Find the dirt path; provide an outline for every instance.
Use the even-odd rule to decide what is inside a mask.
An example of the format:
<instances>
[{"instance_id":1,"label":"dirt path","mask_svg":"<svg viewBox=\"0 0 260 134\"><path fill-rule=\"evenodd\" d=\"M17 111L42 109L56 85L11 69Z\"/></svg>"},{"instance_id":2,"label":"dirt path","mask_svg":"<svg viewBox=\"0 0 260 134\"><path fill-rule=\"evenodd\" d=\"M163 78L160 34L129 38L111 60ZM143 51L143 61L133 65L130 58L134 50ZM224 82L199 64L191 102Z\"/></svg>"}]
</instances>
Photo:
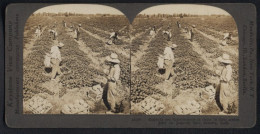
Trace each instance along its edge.
<instances>
[{"instance_id":1,"label":"dirt path","mask_svg":"<svg viewBox=\"0 0 260 134\"><path fill-rule=\"evenodd\" d=\"M121 54L126 57L129 57L130 55L130 50L129 53L125 52L126 51L122 48L114 47L113 45L111 46L106 45L106 43L108 40L103 38L96 34L94 34L82 28L80 29L85 32L89 35L97 39L102 41L103 42L105 47L109 50L114 51Z\"/></svg>"},{"instance_id":2,"label":"dirt path","mask_svg":"<svg viewBox=\"0 0 260 134\"><path fill-rule=\"evenodd\" d=\"M72 40L76 42L78 45L79 49L85 53L91 60L91 62L94 64L90 64L91 66L100 70L101 70L100 63L103 63L105 59L105 58L98 57L98 55L101 53L94 52L90 49L92 48L87 47L87 45L83 42L85 41L80 40L78 41L74 39L73 38L74 32L71 32L70 29L65 29L67 34L71 37L72 37Z\"/></svg>"},{"instance_id":3,"label":"dirt path","mask_svg":"<svg viewBox=\"0 0 260 134\"><path fill-rule=\"evenodd\" d=\"M132 39L133 40L139 37L144 35L149 29L145 29L147 30L141 32L134 35L131 35L131 39L130 39L132 43Z\"/></svg>"},{"instance_id":4,"label":"dirt path","mask_svg":"<svg viewBox=\"0 0 260 134\"><path fill-rule=\"evenodd\" d=\"M149 35L150 37L148 38L150 39L143 42L144 44L140 46L139 50L135 53L133 54L135 55L131 56L131 71L135 71L139 69L136 65L137 61L139 61L142 57L145 53L146 55L146 50L148 49L148 45L149 46L151 41L155 39L155 38L158 34L161 29L162 28L160 28L153 37Z\"/></svg>"},{"instance_id":5,"label":"dirt path","mask_svg":"<svg viewBox=\"0 0 260 134\"><path fill-rule=\"evenodd\" d=\"M42 37L38 38L34 35L33 35L31 40L27 43L26 43L24 48L23 51L23 59L26 59L28 55L32 52L32 48L34 48L34 45L37 40L42 39L40 38ZM43 35L44 30L45 32L46 27L47 26L43 27L41 35L42 33Z\"/></svg>"},{"instance_id":6,"label":"dirt path","mask_svg":"<svg viewBox=\"0 0 260 134\"><path fill-rule=\"evenodd\" d=\"M237 56L238 56L238 45L236 46L237 45L231 46L224 46L220 45L222 41L222 40L216 38L210 35L208 35L201 31L197 29L194 30L199 33L204 36L204 37L209 39L217 43L218 44L219 44L218 48L224 51L229 54L231 54Z\"/></svg>"}]
</instances>

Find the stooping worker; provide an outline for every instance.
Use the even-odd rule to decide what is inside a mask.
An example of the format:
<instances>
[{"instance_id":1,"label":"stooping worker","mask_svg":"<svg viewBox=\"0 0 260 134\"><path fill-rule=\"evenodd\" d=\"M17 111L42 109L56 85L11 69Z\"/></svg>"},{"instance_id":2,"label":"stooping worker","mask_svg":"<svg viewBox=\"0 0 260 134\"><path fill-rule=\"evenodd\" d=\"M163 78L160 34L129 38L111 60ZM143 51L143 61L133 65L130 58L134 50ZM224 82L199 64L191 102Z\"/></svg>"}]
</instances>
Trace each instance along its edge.
<instances>
[{"instance_id":1,"label":"stooping worker","mask_svg":"<svg viewBox=\"0 0 260 134\"><path fill-rule=\"evenodd\" d=\"M166 41L170 41L170 40L172 36L171 32L169 31L163 31L164 38L168 40Z\"/></svg>"},{"instance_id":2,"label":"stooping worker","mask_svg":"<svg viewBox=\"0 0 260 134\"><path fill-rule=\"evenodd\" d=\"M221 112L228 113L228 108L233 102L233 96L231 95L235 94L231 92L233 92L233 90L230 85L230 82L232 78L232 66L231 68L232 61L230 59L228 54L223 54L222 57L219 58L219 62L224 66L223 70L221 72L220 79L220 83L219 100L221 105L223 109L223 111Z\"/></svg>"},{"instance_id":3,"label":"stooping worker","mask_svg":"<svg viewBox=\"0 0 260 134\"><path fill-rule=\"evenodd\" d=\"M225 32L223 40L221 44L224 46L228 45L232 39L232 33L230 32L226 33Z\"/></svg>"},{"instance_id":4,"label":"stooping worker","mask_svg":"<svg viewBox=\"0 0 260 134\"><path fill-rule=\"evenodd\" d=\"M119 67L120 60L118 59L118 55L114 53L110 54L112 55L106 57L107 62L109 62L110 66L108 78L108 83L107 100L110 107L110 111L114 113L116 112L115 109L116 105L120 102L119 98L120 99L119 95L117 91L119 89L117 89L120 79L119 81L120 75L120 65Z\"/></svg>"},{"instance_id":5,"label":"stooping worker","mask_svg":"<svg viewBox=\"0 0 260 134\"><path fill-rule=\"evenodd\" d=\"M170 47L166 47L164 51L164 60L165 76L165 80L168 80L171 74L173 76L175 75L173 69L173 65L175 61L174 56L173 50L178 46L176 44L172 44Z\"/></svg>"},{"instance_id":6,"label":"stooping worker","mask_svg":"<svg viewBox=\"0 0 260 134\"><path fill-rule=\"evenodd\" d=\"M53 38L53 40L56 40L58 34L54 25L53 27L50 31L50 34Z\"/></svg>"},{"instance_id":7,"label":"stooping worker","mask_svg":"<svg viewBox=\"0 0 260 134\"><path fill-rule=\"evenodd\" d=\"M110 40L106 43L109 45L115 44L117 39L118 39L118 32L112 32L110 35L109 39L110 37Z\"/></svg>"},{"instance_id":8,"label":"stooping worker","mask_svg":"<svg viewBox=\"0 0 260 134\"><path fill-rule=\"evenodd\" d=\"M64 45L64 44L56 40L55 39L54 44L51 48L51 53L50 51L51 57L52 71L51 76L52 80L55 80L57 74L61 74L60 66L61 60L62 62L60 50Z\"/></svg>"}]
</instances>

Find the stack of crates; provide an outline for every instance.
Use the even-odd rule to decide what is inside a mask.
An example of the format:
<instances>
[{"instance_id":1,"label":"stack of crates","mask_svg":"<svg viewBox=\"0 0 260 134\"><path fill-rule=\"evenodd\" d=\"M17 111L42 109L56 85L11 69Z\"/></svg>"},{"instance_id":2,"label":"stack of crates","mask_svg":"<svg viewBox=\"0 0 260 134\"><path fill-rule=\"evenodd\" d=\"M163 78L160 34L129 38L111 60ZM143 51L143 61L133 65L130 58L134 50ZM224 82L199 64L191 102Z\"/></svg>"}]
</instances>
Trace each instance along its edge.
<instances>
[{"instance_id":1,"label":"stack of crates","mask_svg":"<svg viewBox=\"0 0 260 134\"><path fill-rule=\"evenodd\" d=\"M90 107L89 106L84 100L80 99L76 100L75 99L74 103L71 103L63 105L62 109L62 113L67 114L87 114L91 113L89 111Z\"/></svg>"},{"instance_id":2,"label":"stack of crates","mask_svg":"<svg viewBox=\"0 0 260 134\"><path fill-rule=\"evenodd\" d=\"M24 107L26 110L27 111L32 112L34 114L45 114L51 110L53 106L48 100L44 99L41 97L37 95L34 96L30 99L28 101L24 102Z\"/></svg>"},{"instance_id":3,"label":"stack of crates","mask_svg":"<svg viewBox=\"0 0 260 134\"><path fill-rule=\"evenodd\" d=\"M160 101L156 100L153 98L149 96L147 97L142 101L141 100L140 105L141 111L147 115L157 115L161 113L165 108L165 106Z\"/></svg>"},{"instance_id":4,"label":"stack of crates","mask_svg":"<svg viewBox=\"0 0 260 134\"><path fill-rule=\"evenodd\" d=\"M103 93L103 89L99 83L98 85L96 85L91 88L90 89L87 93L87 97L88 97L94 101L97 102L101 100L102 98Z\"/></svg>"}]
</instances>

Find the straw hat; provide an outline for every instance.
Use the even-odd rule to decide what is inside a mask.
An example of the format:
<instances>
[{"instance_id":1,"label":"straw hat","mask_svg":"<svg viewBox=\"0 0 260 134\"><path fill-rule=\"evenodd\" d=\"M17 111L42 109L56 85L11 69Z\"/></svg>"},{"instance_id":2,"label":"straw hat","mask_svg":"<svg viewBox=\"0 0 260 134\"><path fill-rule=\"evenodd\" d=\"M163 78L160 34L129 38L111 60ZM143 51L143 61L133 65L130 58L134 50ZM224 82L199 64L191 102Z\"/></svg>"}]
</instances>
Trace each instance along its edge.
<instances>
[{"instance_id":1,"label":"straw hat","mask_svg":"<svg viewBox=\"0 0 260 134\"><path fill-rule=\"evenodd\" d=\"M169 47L174 48L178 47L177 46L176 44L173 44Z\"/></svg>"},{"instance_id":2,"label":"straw hat","mask_svg":"<svg viewBox=\"0 0 260 134\"><path fill-rule=\"evenodd\" d=\"M78 24L79 27L81 27L81 24Z\"/></svg>"},{"instance_id":3,"label":"straw hat","mask_svg":"<svg viewBox=\"0 0 260 134\"><path fill-rule=\"evenodd\" d=\"M219 58L219 62L230 64L233 62L230 60L230 56L227 54L223 54L222 57Z\"/></svg>"},{"instance_id":4,"label":"straw hat","mask_svg":"<svg viewBox=\"0 0 260 134\"><path fill-rule=\"evenodd\" d=\"M63 43L59 42L58 45L59 47L63 47L65 45Z\"/></svg>"},{"instance_id":5,"label":"straw hat","mask_svg":"<svg viewBox=\"0 0 260 134\"><path fill-rule=\"evenodd\" d=\"M192 25L193 28L197 27L195 26L197 25Z\"/></svg>"},{"instance_id":6,"label":"straw hat","mask_svg":"<svg viewBox=\"0 0 260 134\"><path fill-rule=\"evenodd\" d=\"M106 57L106 60L110 62L116 63L120 63L120 60L118 59L118 55L114 53L110 54L112 55Z\"/></svg>"}]
</instances>

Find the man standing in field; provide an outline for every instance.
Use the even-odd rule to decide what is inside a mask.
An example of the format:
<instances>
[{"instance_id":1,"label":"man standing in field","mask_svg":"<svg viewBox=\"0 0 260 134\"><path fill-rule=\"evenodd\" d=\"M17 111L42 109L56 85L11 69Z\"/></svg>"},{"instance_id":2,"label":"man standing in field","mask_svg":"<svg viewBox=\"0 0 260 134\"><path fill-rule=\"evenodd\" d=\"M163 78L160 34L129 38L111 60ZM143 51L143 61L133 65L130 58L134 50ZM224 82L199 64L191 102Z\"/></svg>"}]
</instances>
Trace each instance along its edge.
<instances>
[{"instance_id":1,"label":"man standing in field","mask_svg":"<svg viewBox=\"0 0 260 134\"><path fill-rule=\"evenodd\" d=\"M66 29L66 23L63 19L63 25Z\"/></svg>"},{"instance_id":2,"label":"man standing in field","mask_svg":"<svg viewBox=\"0 0 260 134\"><path fill-rule=\"evenodd\" d=\"M109 104L111 112L115 113L116 112L115 108L118 103L120 102L120 98L118 93L117 90L119 89L117 89L120 79L119 81L120 75L120 68L119 64L120 62L118 58L118 55L114 53L113 52L110 56L106 57L106 59L110 64L110 68L108 78L108 87L107 96L107 100Z\"/></svg>"},{"instance_id":3,"label":"man standing in field","mask_svg":"<svg viewBox=\"0 0 260 134\"><path fill-rule=\"evenodd\" d=\"M51 53L50 51L51 56L52 72L51 76L52 80L55 80L57 74L61 74L60 65L61 60L62 62L60 50L64 45L64 44L56 40L54 42L54 46L51 47Z\"/></svg>"},{"instance_id":4,"label":"man standing in field","mask_svg":"<svg viewBox=\"0 0 260 134\"><path fill-rule=\"evenodd\" d=\"M37 39L38 38L39 38L41 34L41 29L40 31L39 25L36 29L35 34Z\"/></svg>"},{"instance_id":5,"label":"man standing in field","mask_svg":"<svg viewBox=\"0 0 260 134\"><path fill-rule=\"evenodd\" d=\"M150 36L154 37L154 36L156 32L155 31L155 27L154 27L150 30L150 34L149 32Z\"/></svg>"},{"instance_id":6,"label":"man standing in field","mask_svg":"<svg viewBox=\"0 0 260 134\"><path fill-rule=\"evenodd\" d=\"M80 30L81 24L78 24L78 26L75 30L76 35L76 39L78 42L80 34Z\"/></svg>"},{"instance_id":7,"label":"man standing in field","mask_svg":"<svg viewBox=\"0 0 260 134\"><path fill-rule=\"evenodd\" d=\"M177 21L177 27L180 28L181 28L181 25L179 21Z\"/></svg>"},{"instance_id":8,"label":"man standing in field","mask_svg":"<svg viewBox=\"0 0 260 134\"><path fill-rule=\"evenodd\" d=\"M234 99L235 97L233 96L235 93L232 88L231 84L230 84L232 77L232 68L230 64L233 62L229 59L229 55L227 54L223 54L223 56L219 58L219 62L221 62L224 66L224 67L221 73L220 78L220 83L219 100L221 105L224 113L229 113L229 108L232 107L233 102L234 104Z\"/></svg>"},{"instance_id":9,"label":"man standing in field","mask_svg":"<svg viewBox=\"0 0 260 134\"><path fill-rule=\"evenodd\" d=\"M194 25L192 25L192 28L190 30L190 41L193 42L194 36L194 30L196 26Z\"/></svg>"},{"instance_id":10,"label":"man standing in field","mask_svg":"<svg viewBox=\"0 0 260 134\"><path fill-rule=\"evenodd\" d=\"M176 44L172 44L170 47L166 47L164 51L164 59L165 75L165 80L168 80L170 76L170 75L174 76L173 65L175 61L173 51L177 46Z\"/></svg>"}]
</instances>

